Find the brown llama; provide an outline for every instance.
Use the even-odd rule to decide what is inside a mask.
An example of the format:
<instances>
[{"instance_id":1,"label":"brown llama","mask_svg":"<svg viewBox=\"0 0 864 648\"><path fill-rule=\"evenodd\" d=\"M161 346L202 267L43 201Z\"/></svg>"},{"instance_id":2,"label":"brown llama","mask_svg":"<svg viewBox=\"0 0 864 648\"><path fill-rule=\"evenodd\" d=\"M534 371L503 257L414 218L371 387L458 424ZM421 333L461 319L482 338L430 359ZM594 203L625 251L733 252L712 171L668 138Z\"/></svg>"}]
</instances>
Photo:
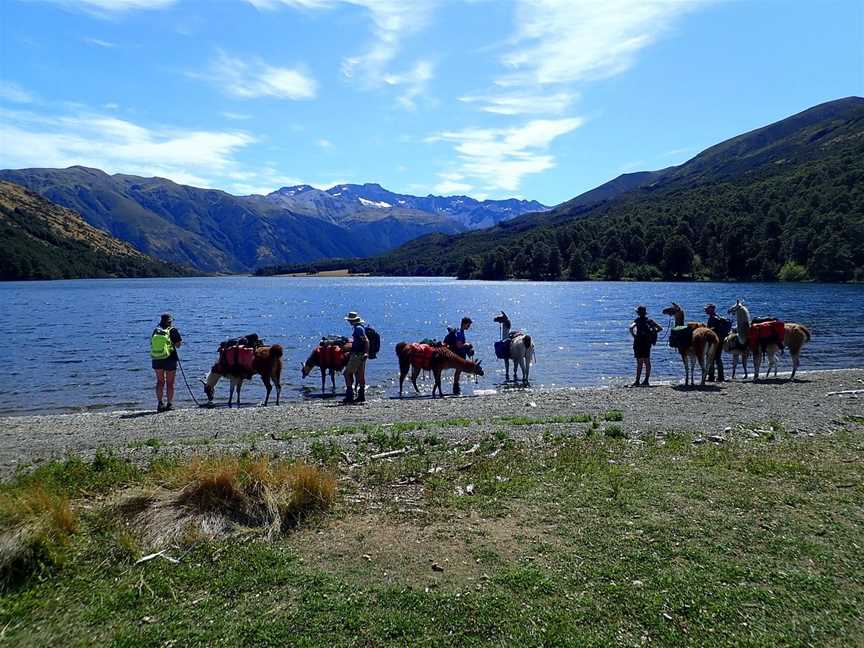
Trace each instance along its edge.
<instances>
[{"instance_id":1,"label":"brown llama","mask_svg":"<svg viewBox=\"0 0 864 648\"><path fill-rule=\"evenodd\" d=\"M421 393L416 382L419 373L425 369L432 370L435 382L432 392L433 399L437 390L439 397L443 397L441 382L441 371L452 369L458 369L465 373L483 376L484 372L481 365L481 361L473 361L462 358L444 346L433 347L417 343L399 342L395 348L400 367L400 384L399 395L402 396L404 379L411 369L411 381L417 394Z\"/></svg>"},{"instance_id":2,"label":"brown llama","mask_svg":"<svg viewBox=\"0 0 864 648\"><path fill-rule=\"evenodd\" d=\"M279 405L281 390L281 373L283 365L283 347L277 343L271 346L262 346L255 349L252 370L253 375L260 375L266 389L266 395L263 405L267 407L272 388L271 381L276 386L276 405ZM211 369L206 378L202 381L209 405L213 401L215 393L215 386L224 375L228 375L231 383L229 396L228 407L232 406L233 396L236 390L238 408L240 404L240 390L246 375L233 375L220 373L221 366L217 362Z\"/></svg>"},{"instance_id":3,"label":"brown llama","mask_svg":"<svg viewBox=\"0 0 864 648\"><path fill-rule=\"evenodd\" d=\"M701 378L700 385L704 386L709 368L714 361L715 353L720 350L720 341L715 332L698 322L688 322L687 326L692 329L692 337L689 345L678 349L685 369L685 386L695 384L694 374L696 362L701 366ZM684 326L685 318L684 310L674 301L671 306L664 309L661 313L674 317L675 326Z\"/></svg>"},{"instance_id":4,"label":"brown llama","mask_svg":"<svg viewBox=\"0 0 864 648\"><path fill-rule=\"evenodd\" d=\"M341 373L348 363L351 346L350 341L343 345L328 345L338 347L338 351L334 354L332 349L327 351L322 352L322 348L326 345L318 345L310 354L305 363L301 363L301 372L302 378L306 378L315 367L319 367L321 374L321 390L323 395L325 391L326 379L326 375L329 374L333 390L335 393L335 374L337 371Z\"/></svg>"}]
</instances>

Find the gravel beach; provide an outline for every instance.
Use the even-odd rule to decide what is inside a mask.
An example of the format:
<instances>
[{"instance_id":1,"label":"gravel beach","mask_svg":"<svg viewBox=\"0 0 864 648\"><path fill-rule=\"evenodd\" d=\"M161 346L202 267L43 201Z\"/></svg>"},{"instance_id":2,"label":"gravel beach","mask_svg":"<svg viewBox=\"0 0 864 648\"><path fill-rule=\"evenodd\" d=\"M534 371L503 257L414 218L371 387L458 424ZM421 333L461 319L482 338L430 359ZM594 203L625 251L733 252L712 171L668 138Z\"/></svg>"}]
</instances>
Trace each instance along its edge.
<instances>
[{"instance_id":1,"label":"gravel beach","mask_svg":"<svg viewBox=\"0 0 864 648\"><path fill-rule=\"evenodd\" d=\"M373 400L362 406L341 406L335 398L267 407L181 409L161 414L127 411L4 418L0 436L0 477L7 478L17 469L73 454L91 458L99 448L108 448L142 463L158 452L231 451L250 449L261 452L291 454L304 453L311 440L332 437L349 448L354 439L365 434L361 426L385 426L407 422L437 422L435 433L451 441L478 438L503 429L513 438L541 437L544 433L582 433L587 425L559 420L581 414L601 417L611 410L621 410L622 420L615 423L630 438L678 431L704 437L747 433L772 427L794 433L819 434L859 424L864 412L864 393L838 393L864 390L864 369L800 373L795 383L783 378L754 383L738 381L692 389L676 385L659 385L648 388L577 388L553 390L507 389L481 396L432 400L427 397Z\"/></svg>"}]
</instances>

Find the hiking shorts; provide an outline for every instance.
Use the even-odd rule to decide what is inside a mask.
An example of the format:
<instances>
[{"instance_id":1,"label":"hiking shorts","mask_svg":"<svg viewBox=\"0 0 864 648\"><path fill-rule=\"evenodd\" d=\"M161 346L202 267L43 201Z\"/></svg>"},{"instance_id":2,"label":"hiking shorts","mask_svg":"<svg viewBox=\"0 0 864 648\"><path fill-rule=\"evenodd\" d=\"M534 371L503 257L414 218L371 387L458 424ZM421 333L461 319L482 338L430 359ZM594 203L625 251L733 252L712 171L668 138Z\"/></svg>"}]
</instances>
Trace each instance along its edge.
<instances>
[{"instance_id":1,"label":"hiking shorts","mask_svg":"<svg viewBox=\"0 0 864 648\"><path fill-rule=\"evenodd\" d=\"M651 343L650 338L642 339L638 338L633 341L633 348L635 359L645 359L650 358L652 344Z\"/></svg>"},{"instance_id":2,"label":"hiking shorts","mask_svg":"<svg viewBox=\"0 0 864 648\"><path fill-rule=\"evenodd\" d=\"M177 371L177 366L178 360L175 356L162 359L152 359L152 367L154 370Z\"/></svg>"},{"instance_id":3,"label":"hiking shorts","mask_svg":"<svg viewBox=\"0 0 864 648\"><path fill-rule=\"evenodd\" d=\"M361 369L365 367L366 361L367 359L363 353L352 353L349 358L349 360L343 372L343 375L353 375L358 373Z\"/></svg>"}]
</instances>

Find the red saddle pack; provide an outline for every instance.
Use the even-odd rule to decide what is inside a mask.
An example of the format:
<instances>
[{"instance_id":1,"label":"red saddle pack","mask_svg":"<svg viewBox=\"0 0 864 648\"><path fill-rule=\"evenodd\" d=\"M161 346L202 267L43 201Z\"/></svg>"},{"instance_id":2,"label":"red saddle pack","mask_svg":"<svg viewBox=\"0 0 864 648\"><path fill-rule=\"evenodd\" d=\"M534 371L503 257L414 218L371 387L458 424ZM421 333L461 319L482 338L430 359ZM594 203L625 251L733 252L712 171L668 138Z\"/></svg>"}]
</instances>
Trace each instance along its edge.
<instances>
[{"instance_id":1,"label":"red saddle pack","mask_svg":"<svg viewBox=\"0 0 864 648\"><path fill-rule=\"evenodd\" d=\"M785 323L780 320L772 320L751 325L748 334L748 341L751 348L754 352L761 348L762 350L770 344L776 344L782 348L785 336Z\"/></svg>"},{"instance_id":2,"label":"red saddle pack","mask_svg":"<svg viewBox=\"0 0 864 648\"><path fill-rule=\"evenodd\" d=\"M254 373L253 366L255 356L255 352L253 348L242 346L232 346L223 349L220 358L220 365L224 373L235 375L242 374L250 375Z\"/></svg>"},{"instance_id":3,"label":"red saddle pack","mask_svg":"<svg viewBox=\"0 0 864 648\"><path fill-rule=\"evenodd\" d=\"M346 363L346 355L341 346L334 344L327 344L318 347L319 363L320 367L324 369L340 369L344 367Z\"/></svg>"},{"instance_id":4,"label":"red saddle pack","mask_svg":"<svg viewBox=\"0 0 864 648\"><path fill-rule=\"evenodd\" d=\"M432 364L436 351L436 347L426 344L413 343L408 346L408 354L411 364L424 370L428 370L432 368Z\"/></svg>"}]
</instances>

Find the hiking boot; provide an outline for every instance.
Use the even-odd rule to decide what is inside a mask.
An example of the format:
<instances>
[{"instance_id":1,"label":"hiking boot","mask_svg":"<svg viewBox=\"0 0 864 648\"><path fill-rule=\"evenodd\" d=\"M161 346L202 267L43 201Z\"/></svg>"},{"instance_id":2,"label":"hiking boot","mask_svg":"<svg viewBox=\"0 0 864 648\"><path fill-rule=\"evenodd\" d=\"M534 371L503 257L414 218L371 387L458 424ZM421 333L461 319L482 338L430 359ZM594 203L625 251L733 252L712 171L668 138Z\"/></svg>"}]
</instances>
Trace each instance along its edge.
<instances>
[{"instance_id":1,"label":"hiking boot","mask_svg":"<svg viewBox=\"0 0 864 648\"><path fill-rule=\"evenodd\" d=\"M630 386L631 387L636 387L640 386L640 382L637 380L638 381L634 381Z\"/></svg>"},{"instance_id":2,"label":"hiking boot","mask_svg":"<svg viewBox=\"0 0 864 648\"><path fill-rule=\"evenodd\" d=\"M165 411L165 407L162 401L159 401L157 405L157 413L161 413L161 412Z\"/></svg>"},{"instance_id":3,"label":"hiking boot","mask_svg":"<svg viewBox=\"0 0 864 648\"><path fill-rule=\"evenodd\" d=\"M360 403L364 403L366 402L365 397L365 387L360 387L356 398L355 402Z\"/></svg>"},{"instance_id":4,"label":"hiking boot","mask_svg":"<svg viewBox=\"0 0 864 648\"><path fill-rule=\"evenodd\" d=\"M641 384L641 386L647 387L650 386L648 379L644 379Z\"/></svg>"},{"instance_id":5,"label":"hiking boot","mask_svg":"<svg viewBox=\"0 0 864 648\"><path fill-rule=\"evenodd\" d=\"M461 390L459 385L458 384L454 384L452 394L455 395L459 395L461 394Z\"/></svg>"},{"instance_id":6,"label":"hiking boot","mask_svg":"<svg viewBox=\"0 0 864 648\"><path fill-rule=\"evenodd\" d=\"M167 412L173 410L173 406L170 402L166 404L163 409L163 412Z\"/></svg>"},{"instance_id":7,"label":"hiking boot","mask_svg":"<svg viewBox=\"0 0 864 648\"><path fill-rule=\"evenodd\" d=\"M355 402L354 397L353 390L348 390L347 389L346 394L342 401L343 404L352 404Z\"/></svg>"}]
</instances>

